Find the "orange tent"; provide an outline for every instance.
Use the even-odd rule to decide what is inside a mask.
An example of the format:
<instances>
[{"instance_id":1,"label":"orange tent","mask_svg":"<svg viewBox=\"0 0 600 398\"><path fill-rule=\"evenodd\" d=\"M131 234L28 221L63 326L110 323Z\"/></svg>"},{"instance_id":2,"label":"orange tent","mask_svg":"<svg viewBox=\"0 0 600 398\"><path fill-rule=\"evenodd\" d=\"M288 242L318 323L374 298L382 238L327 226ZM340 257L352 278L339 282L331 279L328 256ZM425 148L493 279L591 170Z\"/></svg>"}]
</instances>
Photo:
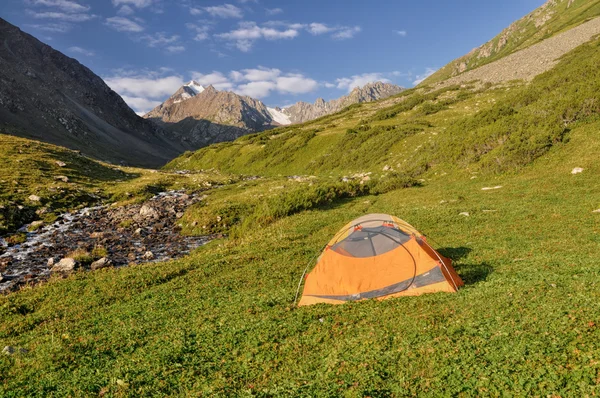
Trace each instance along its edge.
<instances>
[{"instance_id":1,"label":"orange tent","mask_svg":"<svg viewBox=\"0 0 600 398\"><path fill-rule=\"evenodd\" d=\"M307 276L299 306L321 303L340 304L345 302L372 298L383 299L392 297L417 295L434 292L454 292L464 284L451 265L451 260L440 255L427 242L425 237L409 224L393 216L382 214L371 214L359 218L347 224L330 241L317 261L315 268Z\"/></svg>"}]
</instances>

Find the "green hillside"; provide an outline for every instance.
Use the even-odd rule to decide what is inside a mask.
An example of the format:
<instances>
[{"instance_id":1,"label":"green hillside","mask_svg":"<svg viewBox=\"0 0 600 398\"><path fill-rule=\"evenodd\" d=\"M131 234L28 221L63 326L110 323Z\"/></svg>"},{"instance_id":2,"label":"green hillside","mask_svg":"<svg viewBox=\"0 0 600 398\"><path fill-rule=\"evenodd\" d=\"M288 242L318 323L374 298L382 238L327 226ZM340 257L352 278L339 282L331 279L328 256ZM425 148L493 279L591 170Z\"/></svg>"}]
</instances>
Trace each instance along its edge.
<instances>
[{"instance_id":1,"label":"green hillside","mask_svg":"<svg viewBox=\"0 0 600 398\"><path fill-rule=\"evenodd\" d=\"M565 144L574 125L596 121L598 109L597 93L600 88L600 73L596 66L600 60L600 41L593 41L566 55L555 69L539 76L529 85L516 84L496 86L487 86L482 89L454 86L429 93L419 90L411 90L383 102L356 105L340 113L297 126L291 126L244 137L232 142L218 144L182 156L167 164L166 169L207 169L214 168L235 173L269 175L315 174L320 175L347 175L360 172L384 174L383 169L386 165L397 173L414 177L445 172L471 173L475 172L494 173L518 169L545 153L554 146Z\"/></svg>"},{"instance_id":2,"label":"green hillside","mask_svg":"<svg viewBox=\"0 0 600 398\"><path fill-rule=\"evenodd\" d=\"M515 22L487 43L466 55L455 60L446 65L424 81L421 85L425 86L440 82L458 74L488 64L515 52L526 48L543 40L570 29L593 18L600 16L600 0L550 0L530 14Z\"/></svg>"},{"instance_id":3,"label":"green hillside","mask_svg":"<svg viewBox=\"0 0 600 398\"><path fill-rule=\"evenodd\" d=\"M416 88L384 101L353 106L339 113L300 125L285 127L214 145L175 159L162 171L117 168L80 158L76 154L24 140L8 142L0 135L6 159L19 159L3 177L23 173L4 200L22 204L31 193L50 190L56 173L67 173L77 189L117 202L137 201L170 187L204 192L207 198L188 209L181 219L184 234L227 233L179 260L80 273L0 297L0 346L24 347L28 352L0 356L0 396L222 396L299 397L504 396L595 396L600 394L600 260L597 255L600 241L600 138L600 39L567 53L556 68L523 85L517 82L496 86L467 85L430 92ZM368 213L388 213L402 218L426 234L443 255L450 257L466 286L455 293L296 308L293 301L302 272L332 235L348 221ZM57 157L76 167L57 169L53 163ZM199 174L179 174L176 170L192 170Z\"/></svg>"}]
</instances>

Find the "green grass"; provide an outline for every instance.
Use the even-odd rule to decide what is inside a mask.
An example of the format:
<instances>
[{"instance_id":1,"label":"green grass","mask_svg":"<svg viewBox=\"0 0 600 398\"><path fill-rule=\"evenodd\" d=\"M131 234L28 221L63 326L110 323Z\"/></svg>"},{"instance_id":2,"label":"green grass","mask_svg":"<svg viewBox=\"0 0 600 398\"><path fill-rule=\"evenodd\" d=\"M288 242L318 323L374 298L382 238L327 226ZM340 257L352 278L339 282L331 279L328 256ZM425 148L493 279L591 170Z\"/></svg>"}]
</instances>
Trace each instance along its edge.
<instances>
[{"instance_id":1,"label":"green grass","mask_svg":"<svg viewBox=\"0 0 600 398\"><path fill-rule=\"evenodd\" d=\"M572 130L570 143L554 149L519 173L473 179L453 174L428 181L424 186L399 190L377 196L350 198L328 207L304 211L247 232L242 239L215 241L183 260L83 274L0 298L0 343L30 349L27 355L0 357L1 387L6 395L96 395L103 392L118 396L155 395L361 396L464 395L533 395L590 396L599 392L600 317L598 280L600 263L597 257L600 219L591 211L600 206L597 157L600 153L597 123ZM431 237L444 254L454 257L456 268L467 284L456 294L441 294L332 306L292 307L297 280L306 264L341 226L351 219L371 211L399 215ZM574 176L569 173L573 167L584 167L584 173ZM497 191L482 191L481 187L503 185ZM468 210L470 217L458 216Z\"/></svg>"}]
</instances>

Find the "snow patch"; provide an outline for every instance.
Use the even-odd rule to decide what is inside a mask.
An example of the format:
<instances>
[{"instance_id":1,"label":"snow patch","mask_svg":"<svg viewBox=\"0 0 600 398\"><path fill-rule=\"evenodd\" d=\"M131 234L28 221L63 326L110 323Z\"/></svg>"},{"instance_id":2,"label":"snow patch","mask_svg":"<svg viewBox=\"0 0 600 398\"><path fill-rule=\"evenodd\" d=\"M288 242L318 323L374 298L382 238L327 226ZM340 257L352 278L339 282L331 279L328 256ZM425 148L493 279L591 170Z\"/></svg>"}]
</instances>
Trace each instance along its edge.
<instances>
[{"instance_id":1,"label":"snow patch","mask_svg":"<svg viewBox=\"0 0 600 398\"><path fill-rule=\"evenodd\" d=\"M289 116L280 110L273 108L266 107L268 111L271 116L272 120L280 124L281 125L287 125L291 124L291 120L290 120Z\"/></svg>"},{"instance_id":2,"label":"snow patch","mask_svg":"<svg viewBox=\"0 0 600 398\"><path fill-rule=\"evenodd\" d=\"M189 83L185 84L185 86L190 88L196 95L204 91L205 89L203 86L192 80Z\"/></svg>"}]
</instances>

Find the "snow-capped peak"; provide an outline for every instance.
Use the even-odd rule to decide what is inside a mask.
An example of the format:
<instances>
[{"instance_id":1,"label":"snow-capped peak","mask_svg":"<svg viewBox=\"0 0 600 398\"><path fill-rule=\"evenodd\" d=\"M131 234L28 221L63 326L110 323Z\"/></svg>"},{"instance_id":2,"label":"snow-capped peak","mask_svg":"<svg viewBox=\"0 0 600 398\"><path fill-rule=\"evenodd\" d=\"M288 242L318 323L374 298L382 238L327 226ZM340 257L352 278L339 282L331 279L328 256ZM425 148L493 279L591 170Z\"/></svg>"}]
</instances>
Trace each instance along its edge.
<instances>
[{"instance_id":1,"label":"snow-capped peak","mask_svg":"<svg viewBox=\"0 0 600 398\"><path fill-rule=\"evenodd\" d=\"M291 124L291 120L290 120L289 116L280 110L273 108L267 107L268 112L271 116L272 120L280 124L281 125L287 125Z\"/></svg>"},{"instance_id":2,"label":"snow-capped peak","mask_svg":"<svg viewBox=\"0 0 600 398\"><path fill-rule=\"evenodd\" d=\"M193 80L186 84L185 85L185 86L190 88L196 95L204 91L205 89L204 87Z\"/></svg>"}]
</instances>

